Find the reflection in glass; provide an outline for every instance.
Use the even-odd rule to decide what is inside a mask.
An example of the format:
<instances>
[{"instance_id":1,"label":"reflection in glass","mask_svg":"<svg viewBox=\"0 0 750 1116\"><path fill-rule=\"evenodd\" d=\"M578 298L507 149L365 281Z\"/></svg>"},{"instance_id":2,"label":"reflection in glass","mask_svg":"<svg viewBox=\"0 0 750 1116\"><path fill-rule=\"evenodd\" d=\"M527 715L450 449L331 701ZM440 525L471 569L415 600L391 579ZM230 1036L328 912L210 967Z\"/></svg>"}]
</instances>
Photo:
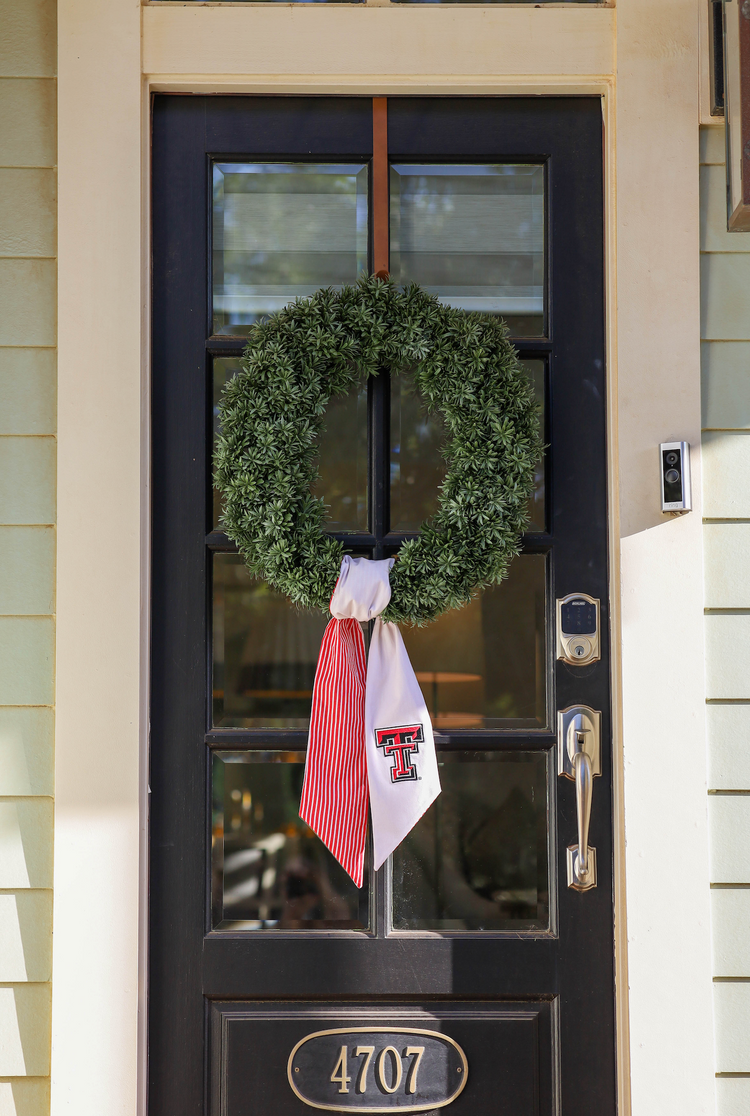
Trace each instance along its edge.
<instances>
[{"instance_id":1,"label":"reflection in glass","mask_svg":"<svg viewBox=\"0 0 750 1116\"><path fill-rule=\"evenodd\" d=\"M276 592L265 582L252 577L239 555L219 553L213 556L213 724L218 727L266 727L303 729L308 728L313 681L326 617L322 612L298 609L283 595Z\"/></svg>"},{"instance_id":2,"label":"reflection in glass","mask_svg":"<svg viewBox=\"0 0 750 1116\"><path fill-rule=\"evenodd\" d=\"M393 928L403 930L546 930L549 926L547 761L545 753L466 752L462 753L438 753L442 793L392 856Z\"/></svg>"},{"instance_id":3,"label":"reflection in glass","mask_svg":"<svg viewBox=\"0 0 750 1116\"><path fill-rule=\"evenodd\" d=\"M320 435L318 469L321 478L313 488L314 495L322 497L327 507L328 516L327 529L336 532L367 531L367 388L364 384L345 395L332 398L327 406ZM215 440L220 428L218 417L222 391L225 385L240 369L240 359L235 357L216 357L213 361L213 434ZM213 489L213 527L219 529L223 502L220 493Z\"/></svg>"},{"instance_id":4,"label":"reflection in glass","mask_svg":"<svg viewBox=\"0 0 750 1116\"><path fill-rule=\"evenodd\" d=\"M251 323L301 296L310 295L319 288L354 283L367 266L367 166L356 164L255 163L215 163L213 170L213 331L217 334L245 335Z\"/></svg>"},{"instance_id":5,"label":"reflection in glass","mask_svg":"<svg viewBox=\"0 0 750 1116\"><path fill-rule=\"evenodd\" d=\"M399 285L415 281L454 307L502 315L515 335L535 336L544 333L544 167L530 164L458 165L392 165L390 189L390 273Z\"/></svg>"},{"instance_id":6,"label":"reflection in glass","mask_svg":"<svg viewBox=\"0 0 750 1116\"><path fill-rule=\"evenodd\" d=\"M512 561L507 580L485 589L463 608L451 610L424 628L402 626L401 631L436 730L471 729L543 728L546 723L545 610L545 557L540 555L521 555Z\"/></svg>"},{"instance_id":7,"label":"reflection in glass","mask_svg":"<svg viewBox=\"0 0 750 1116\"><path fill-rule=\"evenodd\" d=\"M297 816L304 771L305 752L219 752L212 755L212 903L214 928L237 929L364 929L368 927L369 890L367 866L363 888L358 890L348 875L306 824Z\"/></svg>"},{"instance_id":8,"label":"reflection in glass","mask_svg":"<svg viewBox=\"0 0 750 1116\"><path fill-rule=\"evenodd\" d=\"M326 529L335 532L368 531L367 491L368 450L367 423L367 388L364 384L344 395L331 398L325 412L319 443L319 457L318 462L319 480L313 487L313 495L323 498L327 508Z\"/></svg>"},{"instance_id":9,"label":"reflection in glass","mask_svg":"<svg viewBox=\"0 0 750 1116\"><path fill-rule=\"evenodd\" d=\"M390 531L417 532L422 522L437 511L439 488L445 476L446 466L442 453L445 437L445 426L440 412L429 413L411 375L395 373L391 376L390 467Z\"/></svg>"},{"instance_id":10,"label":"reflection in glass","mask_svg":"<svg viewBox=\"0 0 750 1116\"><path fill-rule=\"evenodd\" d=\"M424 628L401 626L402 634L436 730L542 728L546 723L545 623L545 557L538 555L521 555L512 562L508 579L484 590L463 608L452 610ZM213 557L213 722L216 727L272 728L308 728L314 672L327 617L321 612L299 609L265 583L252 577L238 554L217 554Z\"/></svg>"},{"instance_id":11,"label":"reflection in glass","mask_svg":"<svg viewBox=\"0 0 750 1116\"><path fill-rule=\"evenodd\" d=\"M406 373L391 373L390 435L390 530L396 532L417 532L423 522L437 511L440 486L444 478L447 466L442 451L446 435L444 422L439 412L429 413L420 393L415 388L413 377ZM529 502L530 521L527 530L542 532L545 528L544 457L536 465L535 490ZM540 409L540 431L543 437L545 426L545 368L543 360L525 359L520 361L529 374Z\"/></svg>"}]
</instances>

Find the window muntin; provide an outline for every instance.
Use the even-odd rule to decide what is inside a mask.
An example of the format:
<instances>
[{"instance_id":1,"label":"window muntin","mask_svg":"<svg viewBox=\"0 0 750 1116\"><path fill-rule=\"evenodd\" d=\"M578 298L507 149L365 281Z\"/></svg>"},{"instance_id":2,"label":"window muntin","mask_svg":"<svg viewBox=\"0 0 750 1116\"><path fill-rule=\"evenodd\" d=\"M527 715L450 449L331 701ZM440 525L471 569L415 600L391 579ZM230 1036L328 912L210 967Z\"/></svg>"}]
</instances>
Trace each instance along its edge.
<instances>
[{"instance_id":1,"label":"window muntin","mask_svg":"<svg viewBox=\"0 0 750 1116\"><path fill-rule=\"evenodd\" d=\"M576 0L560 3L555 0L389 0L393 3L411 3L434 4L438 3L449 4L471 4L476 5L478 1L482 4L527 4L539 7L554 3L558 7L574 7L585 4L597 4L603 7L602 0Z\"/></svg>"},{"instance_id":2,"label":"window muntin","mask_svg":"<svg viewBox=\"0 0 750 1116\"><path fill-rule=\"evenodd\" d=\"M477 3L486 4L528 4L539 7L554 3L556 7L575 7L586 4L597 4L604 7L601 0L565 0L561 3L557 0L388 0L392 3L448 3L457 4L470 3L476 6ZM306 3L310 4L321 3L329 3L350 4L365 3L367 0L292 0L294 4ZM279 3L289 4L289 0L254 0L254 2ZM225 2L246 2L246 0L221 0ZM204 3L206 0L187 0L187 2Z\"/></svg>"}]
</instances>

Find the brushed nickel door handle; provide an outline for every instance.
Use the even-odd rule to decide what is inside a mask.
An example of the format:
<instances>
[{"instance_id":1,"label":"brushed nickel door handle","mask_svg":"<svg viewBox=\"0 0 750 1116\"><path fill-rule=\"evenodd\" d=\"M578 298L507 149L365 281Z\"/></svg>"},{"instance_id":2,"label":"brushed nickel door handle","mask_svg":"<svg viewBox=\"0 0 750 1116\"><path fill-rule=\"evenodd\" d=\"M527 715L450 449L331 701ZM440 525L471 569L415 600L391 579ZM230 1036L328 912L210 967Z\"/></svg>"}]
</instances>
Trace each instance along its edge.
<instances>
[{"instance_id":1,"label":"brushed nickel door handle","mask_svg":"<svg viewBox=\"0 0 750 1116\"><path fill-rule=\"evenodd\" d=\"M574 764L576 791L576 807L578 831L578 845L569 846L567 852L568 886L580 891L589 890L597 885L596 856L596 849L588 845L592 797L592 778L591 761L585 750L575 753Z\"/></svg>"},{"instance_id":2,"label":"brushed nickel door handle","mask_svg":"<svg viewBox=\"0 0 750 1116\"><path fill-rule=\"evenodd\" d=\"M567 847L567 881L569 887L579 891L587 891L597 886L597 872L596 849L589 844L589 835L593 790L593 777L601 774L600 745L600 713L585 706L574 706L558 712L558 772L575 782L578 843Z\"/></svg>"}]
</instances>

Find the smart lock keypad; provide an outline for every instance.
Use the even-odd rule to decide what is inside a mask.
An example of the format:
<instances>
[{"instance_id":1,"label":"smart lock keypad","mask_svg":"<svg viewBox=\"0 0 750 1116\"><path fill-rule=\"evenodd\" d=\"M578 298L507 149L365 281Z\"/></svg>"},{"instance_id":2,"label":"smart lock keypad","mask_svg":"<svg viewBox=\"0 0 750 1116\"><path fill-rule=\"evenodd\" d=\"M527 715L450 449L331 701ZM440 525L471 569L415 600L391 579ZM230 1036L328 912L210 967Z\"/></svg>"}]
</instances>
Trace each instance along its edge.
<instances>
[{"instance_id":1,"label":"smart lock keypad","mask_svg":"<svg viewBox=\"0 0 750 1116\"><path fill-rule=\"evenodd\" d=\"M582 593L568 595L557 600L557 658L573 665L586 665L600 659L599 638L600 601Z\"/></svg>"}]
</instances>

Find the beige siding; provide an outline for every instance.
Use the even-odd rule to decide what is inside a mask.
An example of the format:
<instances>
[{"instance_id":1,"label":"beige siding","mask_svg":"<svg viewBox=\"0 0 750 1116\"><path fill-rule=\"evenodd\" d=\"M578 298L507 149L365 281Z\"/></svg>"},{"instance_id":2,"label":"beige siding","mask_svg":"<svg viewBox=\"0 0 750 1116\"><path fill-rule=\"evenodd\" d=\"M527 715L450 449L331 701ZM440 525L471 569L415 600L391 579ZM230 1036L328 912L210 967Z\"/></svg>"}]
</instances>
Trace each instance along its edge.
<instances>
[{"instance_id":1,"label":"beige siding","mask_svg":"<svg viewBox=\"0 0 750 1116\"><path fill-rule=\"evenodd\" d=\"M745 1116L750 1110L750 822L750 235L726 232L724 134L722 126L701 129L701 188L703 492L704 524L707 723L709 752L709 806L717 1105L718 1116Z\"/></svg>"},{"instance_id":2,"label":"beige siding","mask_svg":"<svg viewBox=\"0 0 750 1116\"><path fill-rule=\"evenodd\" d=\"M726 791L750 786L750 748L748 744L750 737L750 703L732 704L710 703L707 710L707 720L709 759L708 785L714 790Z\"/></svg>"},{"instance_id":3,"label":"beige siding","mask_svg":"<svg viewBox=\"0 0 750 1116\"><path fill-rule=\"evenodd\" d=\"M5 257L23 256L48 258L54 256L56 249L56 175L51 169L29 168L0 168L0 256Z\"/></svg>"},{"instance_id":4,"label":"beige siding","mask_svg":"<svg viewBox=\"0 0 750 1116\"><path fill-rule=\"evenodd\" d=\"M750 885L750 795L744 794L725 793L711 795L709 802L709 820L711 837L710 854L710 869L712 883L721 885L734 884Z\"/></svg>"},{"instance_id":5,"label":"beige siding","mask_svg":"<svg viewBox=\"0 0 750 1116\"><path fill-rule=\"evenodd\" d=\"M750 444L749 435L743 430L713 430L704 432L703 441L704 494L703 510L705 518L739 519L750 519Z\"/></svg>"},{"instance_id":6,"label":"beige siding","mask_svg":"<svg viewBox=\"0 0 750 1116\"><path fill-rule=\"evenodd\" d=\"M750 608L750 523L728 522L705 524L704 534L705 604L708 609Z\"/></svg>"},{"instance_id":7,"label":"beige siding","mask_svg":"<svg viewBox=\"0 0 750 1116\"><path fill-rule=\"evenodd\" d=\"M717 977L730 978L743 977L750 969L750 935L747 931L750 926L750 889L721 888L712 890L713 950L713 960L714 972Z\"/></svg>"},{"instance_id":8,"label":"beige siding","mask_svg":"<svg viewBox=\"0 0 750 1116\"><path fill-rule=\"evenodd\" d=\"M0 1078L0 1116L47 1116L50 1109L50 1090L48 1078Z\"/></svg>"},{"instance_id":9,"label":"beige siding","mask_svg":"<svg viewBox=\"0 0 750 1116\"><path fill-rule=\"evenodd\" d=\"M705 430L750 429L750 342L739 341L722 343L702 342L702 405L703 425Z\"/></svg>"},{"instance_id":10,"label":"beige siding","mask_svg":"<svg viewBox=\"0 0 750 1116\"><path fill-rule=\"evenodd\" d=\"M55 74L56 48L56 6L48 0L0 0L0 25L3 29L3 43L0 55L0 76L21 77L48 77Z\"/></svg>"},{"instance_id":11,"label":"beige siding","mask_svg":"<svg viewBox=\"0 0 750 1116\"><path fill-rule=\"evenodd\" d=\"M55 0L0 0L0 357L0 1116L46 1116L49 1110L52 883L55 517L56 311Z\"/></svg>"},{"instance_id":12,"label":"beige siding","mask_svg":"<svg viewBox=\"0 0 750 1116\"><path fill-rule=\"evenodd\" d=\"M56 338L56 266L54 259L26 258L0 259L0 302L3 306L3 314L0 320L0 345L14 347L42 346L54 347ZM0 83L0 104L2 104L2 83Z\"/></svg>"},{"instance_id":13,"label":"beige siding","mask_svg":"<svg viewBox=\"0 0 750 1116\"><path fill-rule=\"evenodd\" d=\"M747 1021L750 1017L750 984L743 982L717 981L714 986L714 1000L716 1017L715 1028L715 1043L717 1071L721 1073L750 1073L750 1028Z\"/></svg>"},{"instance_id":14,"label":"beige siding","mask_svg":"<svg viewBox=\"0 0 750 1116\"><path fill-rule=\"evenodd\" d=\"M0 435L54 435L56 426L56 354L54 349L24 347L26 348L0 348Z\"/></svg>"},{"instance_id":15,"label":"beige siding","mask_svg":"<svg viewBox=\"0 0 750 1116\"><path fill-rule=\"evenodd\" d=\"M723 1078L719 1077L717 1081L717 1110L718 1116L746 1116L750 1111L750 1077L740 1078L735 1077Z\"/></svg>"},{"instance_id":16,"label":"beige siding","mask_svg":"<svg viewBox=\"0 0 750 1116\"><path fill-rule=\"evenodd\" d=\"M708 340L747 340L748 327L747 323L750 319L750 255L736 250L732 252L703 252L701 263L702 296L701 301L701 337ZM738 237L744 234L734 233Z\"/></svg>"},{"instance_id":17,"label":"beige siding","mask_svg":"<svg viewBox=\"0 0 750 1116\"><path fill-rule=\"evenodd\" d=\"M706 617L706 686L708 699L720 701L735 700L750 700L750 673L747 668L750 661L750 614L734 610L709 613Z\"/></svg>"}]
</instances>

